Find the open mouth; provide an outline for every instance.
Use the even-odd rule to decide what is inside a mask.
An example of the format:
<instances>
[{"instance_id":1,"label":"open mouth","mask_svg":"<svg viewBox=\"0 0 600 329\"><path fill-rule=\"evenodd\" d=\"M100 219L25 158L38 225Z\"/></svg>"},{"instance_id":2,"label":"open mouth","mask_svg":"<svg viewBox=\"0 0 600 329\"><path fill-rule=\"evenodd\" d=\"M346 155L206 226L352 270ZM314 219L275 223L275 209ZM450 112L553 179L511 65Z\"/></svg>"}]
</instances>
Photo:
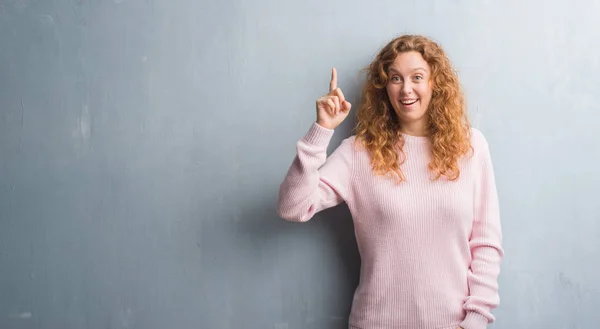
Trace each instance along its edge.
<instances>
[{"instance_id":1,"label":"open mouth","mask_svg":"<svg viewBox=\"0 0 600 329\"><path fill-rule=\"evenodd\" d=\"M402 105L409 106L415 104L418 100L419 99L416 99L412 100L400 100L400 102Z\"/></svg>"}]
</instances>

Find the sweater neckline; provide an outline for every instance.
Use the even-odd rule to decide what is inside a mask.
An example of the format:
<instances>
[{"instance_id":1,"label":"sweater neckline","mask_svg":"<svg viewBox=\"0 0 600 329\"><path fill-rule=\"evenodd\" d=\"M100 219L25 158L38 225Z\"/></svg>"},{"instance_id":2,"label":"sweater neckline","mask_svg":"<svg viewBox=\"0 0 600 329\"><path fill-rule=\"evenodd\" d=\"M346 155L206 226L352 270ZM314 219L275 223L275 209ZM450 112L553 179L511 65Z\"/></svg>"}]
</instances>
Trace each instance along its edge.
<instances>
[{"instance_id":1,"label":"sweater neckline","mask_svg":"<svg viewBox=\"0 0 600 329\"><path fill-rule=\"evenodd\" d=\"M403 133L401 133L402 136L406 144L424 144L429 142L430 140L431 139L427 136L421 136L411 135Z\"/></svg>"}]
</instances>

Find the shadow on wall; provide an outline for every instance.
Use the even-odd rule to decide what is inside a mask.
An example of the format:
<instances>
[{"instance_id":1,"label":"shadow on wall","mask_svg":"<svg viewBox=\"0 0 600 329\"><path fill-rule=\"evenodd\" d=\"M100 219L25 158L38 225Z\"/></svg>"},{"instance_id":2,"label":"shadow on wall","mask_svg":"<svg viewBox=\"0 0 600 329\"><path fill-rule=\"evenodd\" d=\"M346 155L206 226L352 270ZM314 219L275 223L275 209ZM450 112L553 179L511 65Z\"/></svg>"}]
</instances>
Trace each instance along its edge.
<instances>
[{"instance_id":1,"label":"shadow on wall","mask_svg":"<svg viewBox=\"0 0 600 329\"><path fill-rule=\"evenodd\" d=\"M344 203L316 214L310 221L303 223L288 222L278 217L275 206L279 185L260 192L273 198L240 207L245 219L237 223L235 249L253 260L261 259L270 265L274 264L280 277L274 282L269 280L270 276L259 279L275 290L281 289L283 317L289 317L284 323L289 321L290 328L323 328L340 329L347 328L353 294L358 284L361 263L354 232L354 226L348 206ZM305 284L295 285L286 279L294 280L298 278L298 269L310 263L310 255L315 256L315 266L328 259L336 259L327 270L335 273L329 274L319 282L315 282L314 291L299 291ZM312 312L301 306L318 302L321 308L328 310L327 315L314 313L314 307L308 307ZM329 280L335 280L335 286L328 292L319 287ZM298 255L292 248L299 245L303 259L294 259L293 255ZM314 275L322 269L311 268L308 275ZM311 245L310 236L319 241L317 246ZM311 248L322 248L325 255ZM310 319L314 314L318 317Z\"/></svg>"},{"instance_id":2,"label":"shadow on wall","mask_svg":"<svg viewBox=\"0 0 600 329\"><path fill-rule=\"evenodd\" d=\"M207 289L217 281L232 298L228 302L236 317L233 321L245 321L231 325L245 324L250 327L263 327L267 318L279 317L283 328L320 328L342 329L347 327L353 294L358 284L360 268L360 258L356 243L351 215L345 203L318 213L310 221L303 223L287 222L276 215L273 199L269 202L249 203L239 206L245 218L235 223L223 224L219 230L228 231L219 233L206 229L202 237L202 256L205 260L201 275L201 284L205 284ZM323 270L329 271L312 286L305 280L297 284L293 281L303 277L297 272L308 265L316 267L307 268L308 276L314 278ZM328 259L335 259L335 263L324 269L317 266ZM326 292L322 287L334 279L336 285ZM208 259L216 259L218 263L213 265ZM323 253L312 248L324 248ZM270 195L278 195L272 189ZM310 263L313 256L316 263ZM295 246L303 251L294 250Z\"/></svg>"},{"instance_id":3,"label":"shadow on wall","mask_svg":"<svg viewBox=\"0 0 600 329\"><path fill-rule=\"evenodd\" d=\"M254 174L241 177L236 181L237 185L220 197L224 200L236 200L234 203L210 204L206 220L201 226L198 246L201 250L202 259L201 284L204 291L218 296L219 302L226 304L234 316L231 326L290 328L323 328L340 329L347 328L352 298L359 281L360 261L351 214L345 203L318 213L307 223L292 223L278 217L276 209L279 186L293 158L283 160L287 168L278 168L279 177L269 177L268 167L258 165ZM351 135L355 119L356 97L353 98L353 113L337 129L330 143L328 154L338 147L342 139ZM215 306L204 314L204 325L212 325L219 320L212 313L221 311ZM307 270L305 278L301 273L302 268ZM293 149L295 141L291 141L289 147ZM358 95L357 90L348 94ZM320 275L325 270L327 275Z\"/></svg>"},{"instance_id":4,"label":"shadow on wall","mask_svg":"<svg viewBox=\"0 0 600 329\"><path fill-rule=\"evenodd\" d=\"M358 284L360 269L360 256L357 245L355 236L353 223L351 215L346 204L345 204L323 211L321 215L323 221L323 225L338 247L337 252L344 266L344 272L349 276L344 278L349 289L354 290Z\"/></svg>"}]
</instances>

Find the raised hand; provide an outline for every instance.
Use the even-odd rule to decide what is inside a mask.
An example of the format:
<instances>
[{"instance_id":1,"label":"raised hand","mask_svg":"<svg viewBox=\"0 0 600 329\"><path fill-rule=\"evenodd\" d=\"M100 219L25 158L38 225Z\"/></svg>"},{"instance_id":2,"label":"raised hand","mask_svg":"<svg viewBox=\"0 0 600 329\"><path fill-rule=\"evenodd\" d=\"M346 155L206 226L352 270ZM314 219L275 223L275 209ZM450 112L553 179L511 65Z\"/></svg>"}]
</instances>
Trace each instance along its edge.
<instances>
[{"instance_id":1,"label":"raised hand","mask_svg":"<svg viewBox=\"0 0 600 329\"><path fill-rule=\"evenodd\" d=\"M317 115L317 123L323 127L330 129L334 129L347 117L350 112L351 106L350 102L346 101L341 89L337 87L337 72L335 68L333 68L329 91L328 93L317 99L316 103Z\"/></svg>"}]
</instances>

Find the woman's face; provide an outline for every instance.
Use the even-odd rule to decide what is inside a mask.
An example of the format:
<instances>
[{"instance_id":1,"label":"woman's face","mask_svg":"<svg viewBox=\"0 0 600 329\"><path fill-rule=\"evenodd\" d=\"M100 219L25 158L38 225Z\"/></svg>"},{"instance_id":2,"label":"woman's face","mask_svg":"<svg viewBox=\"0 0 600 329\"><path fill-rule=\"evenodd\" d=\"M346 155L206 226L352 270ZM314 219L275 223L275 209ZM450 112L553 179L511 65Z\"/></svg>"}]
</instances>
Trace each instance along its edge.
<instances>
[{"instance_id":1,"label":"woman's face","mask_svg":"<svg viewBox=\"0 0 600 329\"><path fill-rule=\"evenodd\" d=\"M394 109L400 120L402 132L412 135L425 135L428 118L427 113L433 90L432 86L431 69L420 53L415 51L412 51L399 54L389 68L387 73L389 78L387 86L387 94Z\"/></svg>"}]
</instances>

